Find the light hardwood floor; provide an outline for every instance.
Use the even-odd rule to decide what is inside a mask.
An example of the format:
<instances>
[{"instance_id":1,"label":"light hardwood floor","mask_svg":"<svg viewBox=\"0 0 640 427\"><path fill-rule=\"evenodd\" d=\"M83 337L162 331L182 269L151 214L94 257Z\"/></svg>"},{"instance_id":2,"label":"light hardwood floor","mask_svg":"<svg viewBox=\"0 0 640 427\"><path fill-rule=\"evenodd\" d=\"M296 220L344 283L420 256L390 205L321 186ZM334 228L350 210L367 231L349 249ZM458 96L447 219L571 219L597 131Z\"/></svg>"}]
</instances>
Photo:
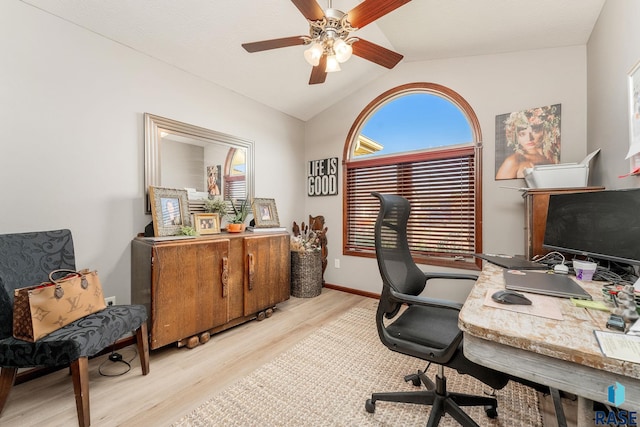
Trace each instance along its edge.
<instances>
[{"instance_id":1,"label":"light hardwood floor","mask_svg":"<svg viewBox=\"0 0 640 427\"><path fill-rule=\"evenodd\" d=\"M132 358L132 370L121 376L111 377L101 376L99 372L101 364L110 371L119 368L122 364L108 361L106 355L90 360L90 393L92 426L167 426L199 406L211 396L276 357L319 328L355 306L376 307L377 300L325 288L320 296L307 299L293 298L279 305L273 316L260 322L252 321L213 336L209 342L192 349L170 346L151 352L151 373L142 377L138 359L133 346L119 350L126 361ZM14 387L0 419L0 425L4 427L22 426L76 426L77 422L73 390L68 370L62 370ZM554 426L553 413L546 414L545 425Z\"/></svg>"},{"instance_id":2,"label":"light hardwood floor","mask_svg":"<svg viewBox=\"0 0 640 427\"><path fill-rule=\"evenodd\" d=\"M90 360L90 394L92 426L167 426L203 403L211 396L285 351L320 327L355 306L376 306L377 300L324 288L320 296L308 299L294 298L278 305L273 316L262 321L252 321L215 335L205 344L192 349L170 346L150 352L150 375L142 376L137 354L131 363L132 369L127 374L116 377L100 376L99 367L106 361L105 368L114 369L123 364L108 361L106 355ZM75 403L71 378L65 369L14 387L0 418L0 426L77 426ZM134 345L118 351L126 361L134 357Z\"/></svg>"}]
</instances>

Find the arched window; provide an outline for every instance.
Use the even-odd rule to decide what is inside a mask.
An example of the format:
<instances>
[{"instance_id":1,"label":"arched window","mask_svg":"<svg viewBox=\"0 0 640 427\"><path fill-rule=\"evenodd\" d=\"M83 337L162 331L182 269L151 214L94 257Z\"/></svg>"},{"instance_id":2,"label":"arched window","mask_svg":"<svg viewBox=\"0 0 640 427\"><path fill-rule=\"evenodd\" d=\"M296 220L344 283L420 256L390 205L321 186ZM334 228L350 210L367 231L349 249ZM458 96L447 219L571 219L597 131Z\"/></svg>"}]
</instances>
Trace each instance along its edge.
<instances>
[{"instance_id":1,"label":"arched window","mask_svg":"<svg viewBox=\"0 0 640 427\"><path fill-rule=\"evenodd\" d=\"M243 200L247 197L246 174L246 168L245 149L230 148L228 152L224 167L224 194L226 200Z\"/></svg>"},{"instance_id":2,"label":"arched window","mask_svg":"<svg viewBox=\"0 0 640 427\"><path fill-rule=\"evenodd\" d=\"M410 201L412 208L408 229L409 243L416 262L462 268L477 268L481 263L470 255L482 251L481 170L481 131L476 115L468 103L457 93L443 86L430 83L415 83L396 87L377 97L364 109L353 124L345 144L343 173L344 179L343 253L347 255L375 257L373 226L378 212L378 201L369 194L374 191L401 195Z\"/></svg>"}]
</instances>

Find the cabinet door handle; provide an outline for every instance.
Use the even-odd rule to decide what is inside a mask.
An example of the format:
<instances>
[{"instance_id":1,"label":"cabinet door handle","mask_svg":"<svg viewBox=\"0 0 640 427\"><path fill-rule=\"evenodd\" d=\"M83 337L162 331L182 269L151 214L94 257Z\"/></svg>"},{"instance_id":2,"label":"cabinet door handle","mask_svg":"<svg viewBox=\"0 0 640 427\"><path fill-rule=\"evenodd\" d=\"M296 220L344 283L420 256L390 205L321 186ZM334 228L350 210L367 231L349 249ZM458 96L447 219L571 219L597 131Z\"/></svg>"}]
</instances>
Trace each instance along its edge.
<instances>
[{"instance_id":1,"label":"cabinet door handle","mask_svg":"<svg viewBox=\"0 0 640 427\"><path fill-rule=\"evenodd\" d=\"M227 288L229 276L228 265L228 258L223 256L222 261L222 271L221 275L222 289L222 297L226 297L227 295Z\"/></svg>"},{"instance_id":2,"label":"cabinet door handle","mask_svg":"<svg viewBox=\"0 0 640 427\"><path fill-rule=\"evenodd\" d=\"M248 286L249 290L253 290L254 278L255 271L254 264L254 257L252 253L249 253L248 256Z\"/></svg>"}]
</instances>

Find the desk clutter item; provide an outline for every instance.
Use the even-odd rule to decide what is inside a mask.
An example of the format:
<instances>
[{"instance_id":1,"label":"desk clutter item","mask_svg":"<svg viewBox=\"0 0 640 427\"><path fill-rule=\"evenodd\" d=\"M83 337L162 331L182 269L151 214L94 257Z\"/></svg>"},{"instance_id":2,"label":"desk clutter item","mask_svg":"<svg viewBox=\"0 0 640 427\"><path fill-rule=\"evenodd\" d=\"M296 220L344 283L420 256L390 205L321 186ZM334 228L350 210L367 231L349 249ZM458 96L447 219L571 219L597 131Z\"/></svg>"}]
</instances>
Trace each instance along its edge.
<instances>
[{"instance_id":1,"label":"desk clutter item","mask_svg":"<svg viewBox=\"0 0 640 427\"><path fill-rule=\"evenodd\" d=\"M572 262L576 277L578 280L587 281L591 281L596 270L598 265L594 262L583 261L579 260L574 260Z\"/></svg>"},{"instance_id":2,"label":"desk clutter item","mask_svg":"<svg viewBox=\"0 0 640 427\"><path fill-rule=\"evenodd\" d=\"M609 329L616 330L621 332L625 332L625 323L624 319L620 316L619 315L611 314L608 320L607 319L606 327Z\"/></svg>"},{"instance_id":3,"label":"desk clutter item","mask_svg":"<svg viewBox=\"0 0 640 427\"><path fill-rule=\"evenodd\" d=\"M640 316L637 311L637 305L635 297L635 291L633 285L627 285L620 288L608 291L615 306L612 313L623 318L625 322L629 322L636 321Z\"/></svg>"},{"instance_id":4,"label":"desk clutter item","mask_svg":"<svg viewBox=\"0 0 640 427\"><path fill-rule=\"evenodd\" d=\"M501 290L492 294L492 299L496 302L503 304L520 305L531 305L532 301L522 294L514 291L506 290Z\"/></svg>"},{"instance_id":5,"label":"desk clutter item","mask_svg":"<svg viewBox=\"0 0 640 427\"><path fill-rule=\"evenodd\" d=\"M613 294L616 294L624 289L626 285L618 284L614 284L608 283L603 286L601 290L603 298L607 301L613 302L612 297ZM640 306L640 291L636 291L635 288L633 293L636 306Z\"/></svg>"},{"instance_id":6,"label":"desk clutter item","mask_svg":"<svg viewBox=\"0 0 640 427\"><path fill-rule=\"evenodd\" d=\"M54 270L49 275L50 282L14 290L13 325L13 336L17 339L34 342L59 329L81 318L106 308L106 304L104 298L100 281L96 271L83 270L78 272L71 270ZM63 278L54 278L62 273L67 273Z\"/></svg>"},{"instance_id":7,"label":"desk clutter item","mask_svg":"<svg viewBox=\"0 0 640 427\"><path fill-rule=\"evenodd\" d=\"M527 260L524 256L514 255L516 256L497 254L492 254L476 253L474 256L507 269L528 270L548 270L549 268L547 265L537 262Z\"/></svg>"},{"instance_id":8,"label":"desk clutter item","mask_svg":"<svg viewBox=\"0 0 640 427\"><path fill-rule=\"evenodd\" d=\"M483 304L485 306L517 313L526 314L539 317L561 321L565 318L562 313L561 304L562 300L554 297L547 296L536 294L528 294L524 295L533 303L530 305L504 304L496 302L492 299L492 295L500 290L504 291L504 288L491 288L486 291Z\"/></svg>"},{"instance_id":9,"label":"desk clutter item","mask_svg":"<svg viewBox=\"0 0 640 427\"><path fill-rule=\"evenodd\" d=\"M629 328L627 332L627 334L632 335L639 335L640 337L640 319L638 320L636 320Z\"/></svg>"},{"instance_id":10,"label":"desk clutter item","mask_svg":"<svg viewBox=\"0 0 640 427\"><path fill-rule=\"evenodd\" d=\"M617 332L602 331L594 330L595 335L602 354L608 357L640 364L640 336L636 336Z\"/></svg>"},{"instance_id":11,"label":"desk clutter item","mask_svg":"<svg viewBox=\"0 0 640 427\"><path fill-rule=\"evenodd\" d=\"M587 292L576 282L566 275L550 274L539 272L526 272L518 270L504 270L504 277L506 289L566 298L574 298L591 300L592 296Z\"/></svg>"},{"instance_id":12,"label":"desk clutter item","mask_svg":"<svg viewBox=\"0 0 640 427\"><path fill-rule=\"evenodd\" d=\"M586 300L580 299L570 298L572 304L577 307L609 312L610 308L608 305L601 301Z\"/></svg>"}]
</instances>

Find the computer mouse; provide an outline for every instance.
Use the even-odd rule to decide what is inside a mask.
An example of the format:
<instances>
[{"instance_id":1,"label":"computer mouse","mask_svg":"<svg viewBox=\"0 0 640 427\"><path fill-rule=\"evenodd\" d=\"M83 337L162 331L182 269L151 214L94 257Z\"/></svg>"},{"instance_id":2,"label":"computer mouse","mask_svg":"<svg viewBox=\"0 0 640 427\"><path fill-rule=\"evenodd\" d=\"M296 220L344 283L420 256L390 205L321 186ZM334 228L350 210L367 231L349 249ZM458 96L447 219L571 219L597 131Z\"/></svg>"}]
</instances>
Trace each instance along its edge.
<instances>
[{"instance_id":1,"label":"computer mouse","mask_svg":"<svg viewBox=\"0 0 640 427\"><path fill-rule=\"evenodd\" d=\"M532 301L522 294L514 291L508 290L501 290L496 292L492 295L492 299L496 302L503 304L522 305L531 305Z\"/></svg>"}]
</instances>

